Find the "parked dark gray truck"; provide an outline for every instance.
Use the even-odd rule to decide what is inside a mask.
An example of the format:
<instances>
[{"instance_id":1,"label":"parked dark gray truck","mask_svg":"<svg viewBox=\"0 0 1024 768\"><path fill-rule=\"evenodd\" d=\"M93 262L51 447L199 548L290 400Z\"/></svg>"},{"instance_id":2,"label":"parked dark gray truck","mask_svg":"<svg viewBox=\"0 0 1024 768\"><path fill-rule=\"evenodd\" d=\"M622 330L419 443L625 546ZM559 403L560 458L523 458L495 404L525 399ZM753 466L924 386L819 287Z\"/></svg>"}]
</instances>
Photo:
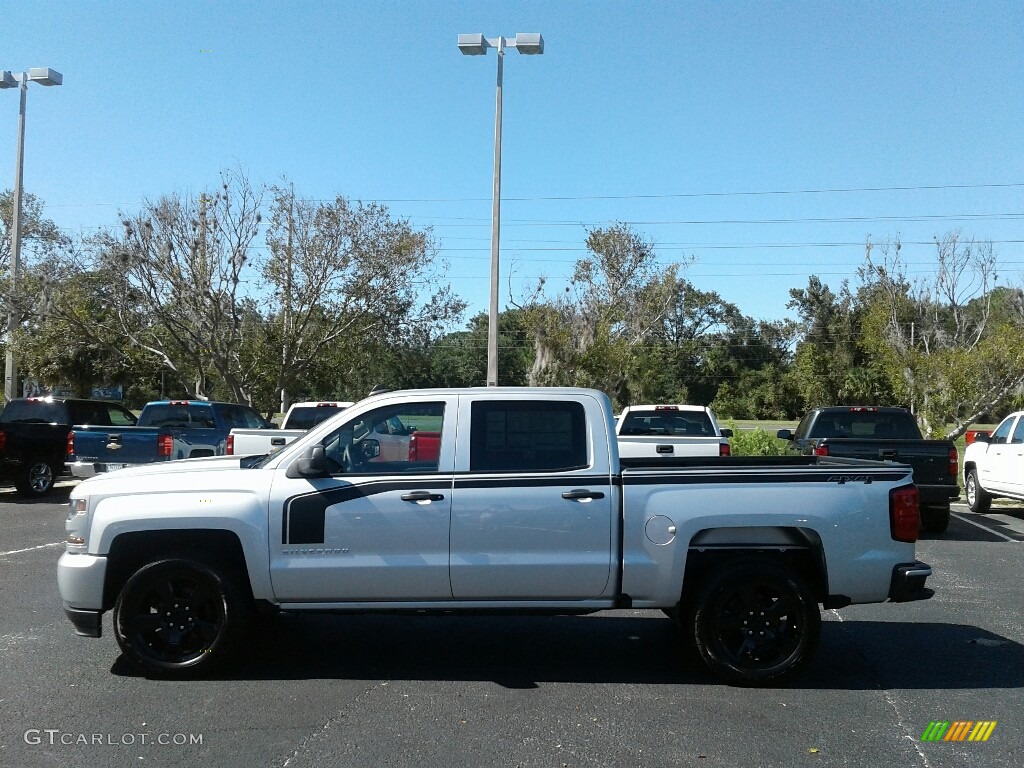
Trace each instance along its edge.
<instances>
[{"instance_id":1,"label":"parked dark gray truck","mask_svg":"<svg viewBox=\"0 0 1024 768\"><path fill-rule=\"evenodd\" d=\"M957 449L953 441L924 439L911 412L905 408L862 406L835 406L813 409L803 416L795 432L787 429L778 430L777 437L788 441L789 450L795 453L891 461L909 465L913 468L913 479L920 492L922 530L933 533L942 533L948 527L951 501L959 498L959 458Z\"/></svg>"}]
</instances>

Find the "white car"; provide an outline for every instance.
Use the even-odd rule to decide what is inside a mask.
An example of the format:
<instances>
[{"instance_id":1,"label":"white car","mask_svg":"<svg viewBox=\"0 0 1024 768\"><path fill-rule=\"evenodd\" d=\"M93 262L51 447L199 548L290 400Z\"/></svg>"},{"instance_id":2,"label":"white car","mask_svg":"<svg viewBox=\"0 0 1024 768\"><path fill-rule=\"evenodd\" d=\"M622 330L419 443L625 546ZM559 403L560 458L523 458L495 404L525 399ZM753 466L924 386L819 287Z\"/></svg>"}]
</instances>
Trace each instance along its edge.
<instances>
[{"instance_id":1,"label":"white car","mask_svg":"<svg viewBox=\"0 0 1024 768\"><path fill-rule=\"evenodd\" d=\"M979 433L965 451L963 466L965 492L971 512L982 513L989 511L993 498L1004 497L1024 501L1024 411L1017 411L1006 417L990 435Z\"/></svg>"},{"instance_id":2,"label":"white car","mask_svg":"<svg viewBox=\"0 0 1024 768\"><path fill-rule=\"evenodd\" d=\"M679 404L673 405L635 405L625 408L618 417L616 429L620 458L712 456L730 456L731 448L727 438L732 436L731 430L719 428L714 413L705 406Z\"/></svg>"}]
</instances>

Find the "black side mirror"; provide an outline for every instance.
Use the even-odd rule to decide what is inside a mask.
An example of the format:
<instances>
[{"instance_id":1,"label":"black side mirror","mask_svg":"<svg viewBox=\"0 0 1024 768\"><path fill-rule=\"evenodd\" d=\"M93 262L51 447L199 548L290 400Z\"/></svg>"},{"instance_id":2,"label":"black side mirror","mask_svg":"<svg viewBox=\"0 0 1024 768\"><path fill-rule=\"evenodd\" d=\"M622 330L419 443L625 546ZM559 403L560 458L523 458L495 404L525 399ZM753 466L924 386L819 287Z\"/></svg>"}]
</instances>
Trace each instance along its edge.
<instances>
[{"instance_id":1,"label":"black side mirror","mask_svg":"<svg viewBox=\"0 0 1024 768\"><path fill-rule=\"evenodd\" d=\"M360 449L365 460L370 460L379 456L380 454L380 444L378 440L372 439L365 439L360 444Z\"/></svg>"},{"instance_id":2,"label":"black side mirror","mask_svg":"<svg viewBox=\"0 0 1024 768\"><path fill-rule=\"evenodd\" d=\"M776 434L777 438L789 441L793 439L793 434L791 430L787 429L779 429Z\"/></svg>"},{"instance_id":3,"label":"black side mirror","mask_svg":"<svg viewBox=\"0 0 1024 768\"><path fill-rule=\"evenodd\" d=\"M720 429L721 436L727 438L731 438L733 435L733 430L728 428Z\"/></svg>"},{"instance_id":4,"label":"black side mirror","mask_svg":"<svg viewBox=\"0 0 1024 768\"><path fill-rule=\"evenodd\" d=\"M324 446L319 443L305 448L297 461L292 465L287 473L289 477L304 477L308 478L323 477L328 475L328 466Z\"/></svg>"}]
</instances>

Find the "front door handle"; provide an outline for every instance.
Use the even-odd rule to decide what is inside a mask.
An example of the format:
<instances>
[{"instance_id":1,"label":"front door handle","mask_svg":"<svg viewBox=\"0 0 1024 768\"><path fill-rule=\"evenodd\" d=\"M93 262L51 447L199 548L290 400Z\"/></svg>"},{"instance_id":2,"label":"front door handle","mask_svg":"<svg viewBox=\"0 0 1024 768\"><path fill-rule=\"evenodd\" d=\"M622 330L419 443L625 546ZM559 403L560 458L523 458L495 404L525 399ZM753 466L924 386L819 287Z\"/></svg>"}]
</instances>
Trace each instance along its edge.
<instances>
[{"instance_id":1,"label":"front door handle","mask_svg":"<svg viewBox=\"0 0 1024 768\"><path fill-rule=\"evenodd\" d=\"M671 445L656 445L656 452L660 454L670 454L674 453L674 447Z\"/></svg>"},{"instance_id":2,"label":"front door handle","mask_svg":"<svg viewBox=\"0 0 1024 768\"><path fill-rule=\"evenodd\" d=\"M281 446L285 445L285 437L271 437L271 446Z\"/></svg>"},{"instance_id":3,"label":"front door handle","mask_svg":"<svg viewBox=\"0 0 1024 768\"><path fill-rule=\"evenodd\" d=\"M417 502L426 501L441 501L445 498L443 494L432 493L428 491L414 491L402 495L401 499L405 501Z\"/></svg>"},{"instance_id":4,"label":"front door handle","mask_svg":"<svg viewBox=\"0 0 1024 768\"><path fill-rule=\"evenodd\" d=\"M576 489L564 492L561 494L562 498L569 500L578 500L601 499L606 495L600 491L593 491L585 489Z\"/></svg>"}]
</instances>

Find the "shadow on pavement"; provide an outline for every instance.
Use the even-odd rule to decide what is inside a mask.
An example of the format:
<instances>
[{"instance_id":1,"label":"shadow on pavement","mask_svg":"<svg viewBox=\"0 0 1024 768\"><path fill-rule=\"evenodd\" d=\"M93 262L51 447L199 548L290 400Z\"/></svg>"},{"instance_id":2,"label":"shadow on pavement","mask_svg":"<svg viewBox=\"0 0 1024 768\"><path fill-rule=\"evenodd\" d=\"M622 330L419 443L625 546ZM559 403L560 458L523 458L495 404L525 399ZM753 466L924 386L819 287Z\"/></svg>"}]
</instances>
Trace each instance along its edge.
<instances>
[{"instance_id":1,"label":"shadow on pavement","mask_svg":"<svg viewBox=\"0 0 1024 768\"><path fill-rule=\"evenodd\" d=\"M262 626L240 652L241 660L216 678L250 680L302 679L490 681L511 689L537 688L539 683L718 684L696 658L684 653L681 632L658 612L632 616L557 617L330 615L284 615ZM865 690L883 688L928 689L1024 688L1024 646L970 625L860 621L824 622L821 645L809 668L787 687L793 688ZM138 674L120 657L111 670L114 674L132 676Z\"/></svg>"},{"instance_id":2,"label":"shadow on pavement","mask_svg":"<svg viewBox=\"0 0 1024 768\"><path fill-rule=\"evenodd\" d=\"M60 483L54 487L52 491L45 495L32 497L22 495L12 487L0 488L0 504L18 504L22 505L41 504L67 504L72 489L78 484Z\"/></svg>"},{"instance_id":3,"label":"shadow on pavement","mask_svg":"<svg viewBox=\"0 0 1024 768\"><path fill-rule=\"evenodd\" d=\"M1013 526L995 516L1005 516L1024 521L1024 507L994 506L990 514L978 514L970 512L965 508L953 508L949 526L946 531L940 534L932 534L922 531L918 539L924 541L940 541L944 540L982 542L1007 543L1005 539L964 520L968 520L1000 533L1017 541L1024 541L1024 535L1021 531L1021 526Z\"/></svg>"}]
</instances>

